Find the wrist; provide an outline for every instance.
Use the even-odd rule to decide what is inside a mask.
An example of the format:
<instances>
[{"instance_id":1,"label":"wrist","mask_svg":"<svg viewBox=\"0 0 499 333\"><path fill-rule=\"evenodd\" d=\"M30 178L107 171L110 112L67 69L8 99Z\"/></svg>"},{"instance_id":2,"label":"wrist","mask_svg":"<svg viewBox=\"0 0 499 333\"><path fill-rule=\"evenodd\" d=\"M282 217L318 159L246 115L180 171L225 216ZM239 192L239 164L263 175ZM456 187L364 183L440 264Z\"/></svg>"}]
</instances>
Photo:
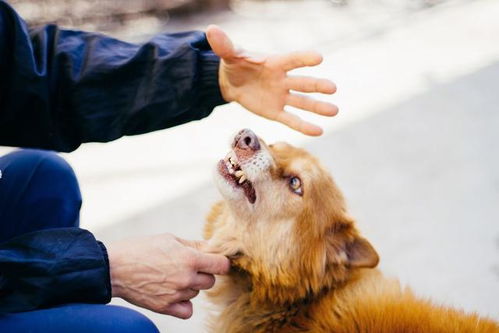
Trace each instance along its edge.
<instances>
[{"instance_id":1,"label":"wrist","mask_svg":"<svg viewBox=\"0 0 499 333\"><path fill-rule=\"evenodd\" d=\"M112 297L122 297L123 293L123 284L121 278L120 270L121 262L121 257L119 248L115 246L111 246L107 249L109 264L109 268L110 284Z\"/></svg>"},{"instance_id":2,"label":"wrist","mask_svg":"<svg viewBox=\"0 0 499 333\"><path fill-rule=\"evenodd\" d=\"M226 66L223 59L220 62L218 77L219 81L220 92L223 99L227 102L232 102L236 100L231 92L230 85L227 78L226 73Z\"/></svg>"}]
</instances>

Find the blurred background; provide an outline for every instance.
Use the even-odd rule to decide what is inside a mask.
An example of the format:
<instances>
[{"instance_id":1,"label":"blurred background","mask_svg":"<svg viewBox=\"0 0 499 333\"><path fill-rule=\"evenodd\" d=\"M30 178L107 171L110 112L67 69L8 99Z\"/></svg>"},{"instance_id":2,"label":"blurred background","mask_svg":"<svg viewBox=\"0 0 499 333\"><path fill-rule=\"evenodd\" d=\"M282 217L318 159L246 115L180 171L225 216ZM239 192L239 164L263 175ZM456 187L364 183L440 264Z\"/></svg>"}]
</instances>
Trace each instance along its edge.
<instances>
[{"instance_id":1,"label":"blurred background","mask_svg":"<svg viewBox=\"0 0 499 333\"><path fill-rule=\"evenodd\" d=\"M227 153L229 139L238 129L249 127L268 142L285 141L310 149L328 167L347 198L352 215L357 218L360 229L379 251L381 258L380 268L388 275L399 277L404 285L409 285L419 294L435 301L499 319L499 1L489 0L285 0L16 0L10 2L32 26L55 22L67 28L98 31L132 42L143 42L156 33L201 29L214 22L225 29L236 43L247 49L270 53L309 49L320 51L326 59L320 67L301 70L300 74L329 78L338 84L338 94L324 98L340 106L340 114L330 120L307 114L300 115L323 126L326 134L319 138L308 138L293 132L282 125L259 119L235 104L221 105L206 119L163 131L135 137L126 137L109 144L87 144L70 154L62 154L74 167L79 178L84 199L81 216L82 226L94 232L104 243L127 237L171 231L182 238L200 239L205 214L219 196L210 180L214 164ZM185 321L140 310L152 318L162 332L202 332L207 303L197 297L194 318ZM10 149L0 148L1 155Z\"/></svg>"}]
</instances>

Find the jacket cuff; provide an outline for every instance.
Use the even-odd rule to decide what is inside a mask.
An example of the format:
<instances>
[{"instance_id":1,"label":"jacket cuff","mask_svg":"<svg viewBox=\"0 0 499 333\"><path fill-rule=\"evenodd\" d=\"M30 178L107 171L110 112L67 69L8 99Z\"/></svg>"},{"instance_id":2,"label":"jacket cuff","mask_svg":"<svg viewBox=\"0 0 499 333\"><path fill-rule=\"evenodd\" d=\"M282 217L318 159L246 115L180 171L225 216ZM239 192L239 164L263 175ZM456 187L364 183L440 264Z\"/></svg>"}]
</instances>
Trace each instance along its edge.
<instances>
[{"instance_id":1,"label":"jacket cuff","mask_svg":"<svg viewBox=\"0 0 499 333\"><path fill-rule=\"evenodd\" d=\"M2 277L0 296L0 313L19 312L49 307L66 303L108 303L111 298L111 291L109 287L109 268L106 262L107 257L99 244L91 233L83 229L75 228L58 228L56 229L47 229L29 233L13 238L0 244L0 270Z\"/></svg>"},{"instance_id":2,"label":"jacket cuff","mask_svg":"<svg viewBox=\"0 0 499 333\"><path fill-rule=\"evenodd\" d=\"M110 271L109 258L107 250L105 246L102 242L98 241L97 242L102 252L102 255L104 259L106 268L106 286L108 294L106 298L111 301L112 295L112 289L111 284Z\"/></svg>"}]
</instances>

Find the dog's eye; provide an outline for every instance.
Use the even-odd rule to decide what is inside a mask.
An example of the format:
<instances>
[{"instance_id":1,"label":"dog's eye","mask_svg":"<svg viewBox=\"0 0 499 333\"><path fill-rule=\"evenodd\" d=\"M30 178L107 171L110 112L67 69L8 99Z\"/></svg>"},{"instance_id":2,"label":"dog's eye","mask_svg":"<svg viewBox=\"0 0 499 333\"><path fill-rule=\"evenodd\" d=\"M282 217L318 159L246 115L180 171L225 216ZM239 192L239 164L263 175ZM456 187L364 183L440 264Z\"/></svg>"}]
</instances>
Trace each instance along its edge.
<instances>
[{"instance_id":1,"label":"dog's eye","mask_svg":"<svg viewBox=\"0 0 499 333\"><path fill-rule=\"evenodd\" d=\"M297 177L293 176L289 178L289 185L292 191L297 194L302 195L302 187L301 180Z\"/></svg>"}]
</instances>

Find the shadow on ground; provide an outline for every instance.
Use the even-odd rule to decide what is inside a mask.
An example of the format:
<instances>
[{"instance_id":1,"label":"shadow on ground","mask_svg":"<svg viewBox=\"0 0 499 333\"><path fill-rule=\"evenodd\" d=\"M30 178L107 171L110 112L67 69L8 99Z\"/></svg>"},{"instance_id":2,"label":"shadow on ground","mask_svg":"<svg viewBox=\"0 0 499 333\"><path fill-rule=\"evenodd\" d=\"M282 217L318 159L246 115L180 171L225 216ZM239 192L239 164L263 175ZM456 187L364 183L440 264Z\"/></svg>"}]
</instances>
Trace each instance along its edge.
<instances>
[{"instance_id":1,"label":"shadow on ground","mask_svg":"<svg viewBox=\"0 0 499 333\"><path fill-rule=\"evenodd\" d=\"M444 84L434 84L424 93L382 112L315 140L306 148L319 157L330 170L340 187L345 193L353 216L358 219L359 227L379 251L382 259L381 268L388 274L398 276L402 282L410 284L420 294L430 296L436 300L499 318L499 304L495 295L499 295L499 250L496 243L499 238L499 94L499 61L472 74ZM204 218L211 204L219 198L212 184L206 184L188 194L132 217L116 226L98 230L95 234L105 241L142 234L170 232L186 238L200 238Z\"/></svg>"}]
</instances>

